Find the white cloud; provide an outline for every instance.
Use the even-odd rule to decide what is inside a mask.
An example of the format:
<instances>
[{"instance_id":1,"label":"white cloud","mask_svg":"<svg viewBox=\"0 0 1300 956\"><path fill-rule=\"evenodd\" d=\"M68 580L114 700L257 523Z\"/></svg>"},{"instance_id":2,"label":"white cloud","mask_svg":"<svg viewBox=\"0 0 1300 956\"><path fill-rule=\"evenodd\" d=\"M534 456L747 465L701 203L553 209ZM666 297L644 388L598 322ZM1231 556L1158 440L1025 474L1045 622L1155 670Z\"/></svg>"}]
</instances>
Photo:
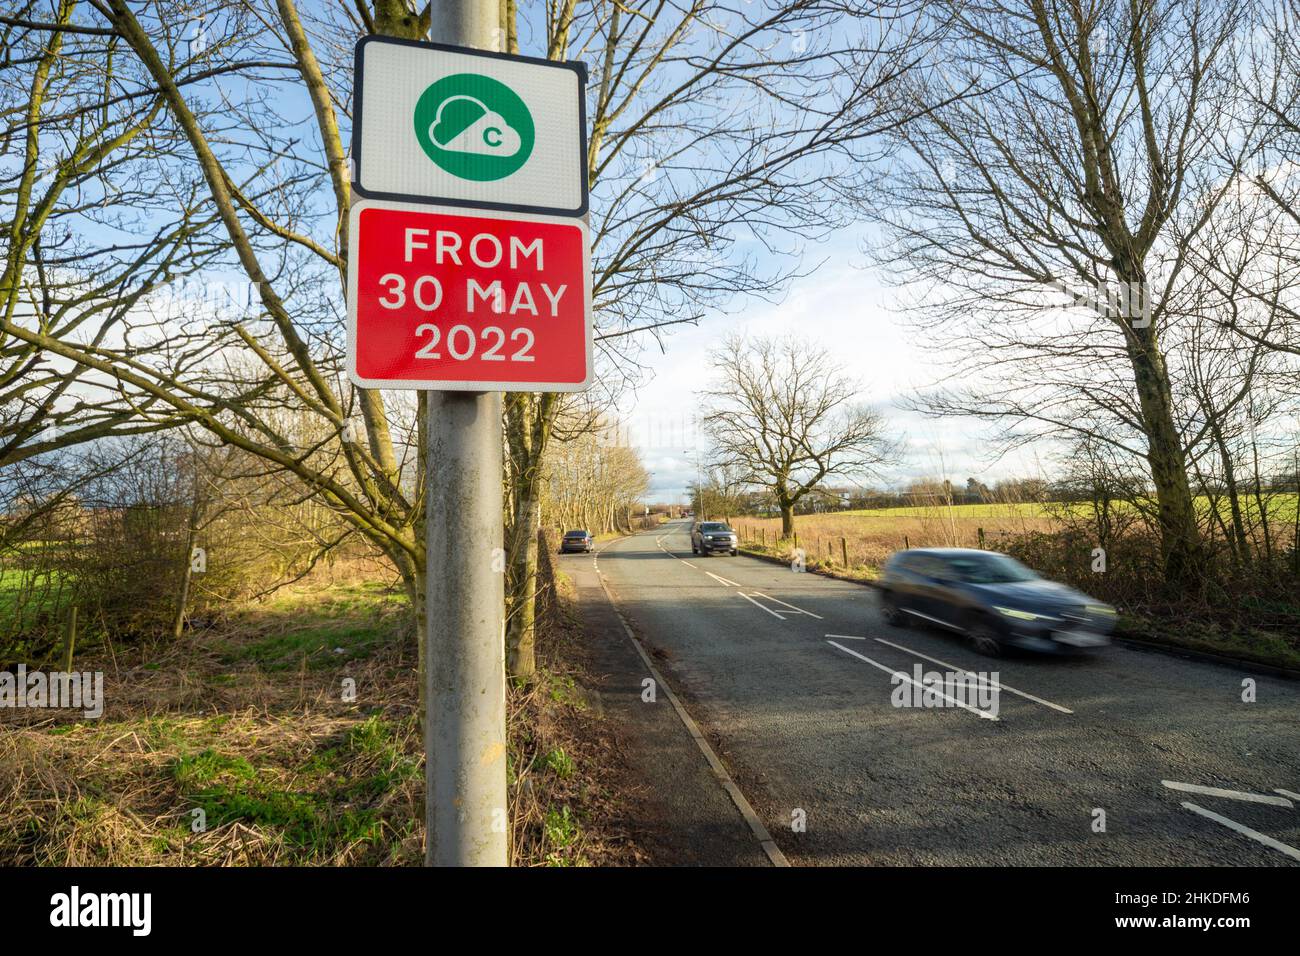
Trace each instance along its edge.
<instances>
[{"instance_id":1,"label":"white cloud","mask_svg":"<svg viewBox=\"0 0 1300 956\"><path fill-rule=\"evenodd\" d=\"M935 355L922 348L903 318L893 290L881 282L877 273L855 266L856 243L847 237L830 249L817 251L831 259L815 273L794 283L783 303L754 303L733 314L714 314L666 340L666 352L647 357L653 376L621 410L631 443L639 449L652 477L652 497L664 500L679 498L696 475L695 459L707 449L707 439L693 423L698 409L693 393L702 388L709 374L708 352L730 331L762 336L791 334L817 341L827 347L862 384L861 398L879 409L895 432L906 435L904 460L885 478L890 484L943 473L960 482L973 475L985 481L1011 474L1037 473L1038 467L1030 455L1016 455L995 463L979 422L931 419L900 407L896 400L942 379L944 368Z\"/></svg>"}]
</instances>

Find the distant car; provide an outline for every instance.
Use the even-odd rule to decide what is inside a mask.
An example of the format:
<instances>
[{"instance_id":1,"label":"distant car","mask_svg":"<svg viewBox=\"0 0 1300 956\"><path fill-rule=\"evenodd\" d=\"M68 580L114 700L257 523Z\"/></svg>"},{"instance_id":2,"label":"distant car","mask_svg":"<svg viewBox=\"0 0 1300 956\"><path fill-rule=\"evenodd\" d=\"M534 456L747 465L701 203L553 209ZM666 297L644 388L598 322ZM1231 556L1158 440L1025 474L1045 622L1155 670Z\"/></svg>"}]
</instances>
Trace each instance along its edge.
<instances>
[{"instance_id":1,"label":"distant car","mask_svg":"<svg viewBox=\"0 0 1300 956\"><path fill-rule=\"evenodd\" d=\"M715 552L726 552L735 557L738 552L738 541L736 533L724 522L705 521L694 524L691 533L692 551L696 554L707 556Z\"/></svg>"},{"instance_id":2,"label":"distant car","mask_svg":"<svg viewBox=\"0 0 1300 956\"><path fill-rule=\"evenodd\" d=\"M580 552L589 553L593 550L594 542L592 535L587 530L573 530L565 533L561 541L560 553Z\"/></svg>"},{"instance_id":3,"label":"distant car","mask_svg":"<svg viewBox=\"0 0 1300 956\"><path fill-rule=\"evenodd\" d=\"M1036 651L1064 653L1107 644L1117 616L1114 608L1066 585L1048 580L1006 554L973 549L937 548L900 551L888 558L879 581L881 606L887 622L898 627L925 621L966 635L977 651L995 657L1007 645Z\"/></svg>"}]
</instances>

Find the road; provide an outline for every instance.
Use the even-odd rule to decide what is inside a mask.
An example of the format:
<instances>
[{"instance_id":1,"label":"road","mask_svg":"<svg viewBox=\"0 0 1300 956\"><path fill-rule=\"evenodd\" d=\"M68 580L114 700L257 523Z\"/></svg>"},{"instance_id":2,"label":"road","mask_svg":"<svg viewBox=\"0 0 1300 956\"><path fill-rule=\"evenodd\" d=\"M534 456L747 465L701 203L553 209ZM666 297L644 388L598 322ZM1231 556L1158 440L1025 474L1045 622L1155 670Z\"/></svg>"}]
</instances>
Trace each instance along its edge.
<instances>
[{"instance_id":1,"label":"road","mask_svg":"<svg viewBox=\"0 0 1300 956\"><path fill-rule=\"evenodd\" d=\"M596 554L564 556L559 567L597 572L791 862L796 865L1300 865L1300 739L1300 685L1277 677L1115 645L1079 658L981 657L957 635L885 624L871 589L748 557L694 557L685 521L612 542ZM975 671L986 691L998 683L997 705L932 707L894 706L898 672L912 677L918 664L928 671ZM1246 677L1255 680L1256 702L1241 700Z\"/></svg>"}]
</instances>

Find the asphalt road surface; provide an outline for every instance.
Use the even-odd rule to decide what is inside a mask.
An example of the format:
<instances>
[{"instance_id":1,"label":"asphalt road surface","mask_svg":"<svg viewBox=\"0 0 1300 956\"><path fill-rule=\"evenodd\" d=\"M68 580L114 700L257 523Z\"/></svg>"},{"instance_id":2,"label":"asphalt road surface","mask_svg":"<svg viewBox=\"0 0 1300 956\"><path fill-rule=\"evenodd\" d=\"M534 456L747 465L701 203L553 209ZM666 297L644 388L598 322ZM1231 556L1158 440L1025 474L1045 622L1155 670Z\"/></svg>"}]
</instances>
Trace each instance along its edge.
<instances>
[{"instance_id":1,"label":"asphalt road surface","mask_svg":"<svg viewBox=\"0 0 1300 956\"><path fill-rule=\"evenodd\" d=\"M883 622L874 590L747 557L693 557L685 521L613 542L595 555L565 555L559 566L597 568L630 624L652 653L791 862L797 865L1201 865L1300 866L1300 685L1283 679L1116 645L1076 658L1014 656L991 660L972 651L959 635ZM912 706L912 686L892 675L914 676L918 663L926 672L975 671L986 693L997 683L996 705L956 693L940 707ZM1242 702L1244 679L1255 680L1255 703ZM895 706L903 690L910 706Z\"/></svg>"}]
</instances>

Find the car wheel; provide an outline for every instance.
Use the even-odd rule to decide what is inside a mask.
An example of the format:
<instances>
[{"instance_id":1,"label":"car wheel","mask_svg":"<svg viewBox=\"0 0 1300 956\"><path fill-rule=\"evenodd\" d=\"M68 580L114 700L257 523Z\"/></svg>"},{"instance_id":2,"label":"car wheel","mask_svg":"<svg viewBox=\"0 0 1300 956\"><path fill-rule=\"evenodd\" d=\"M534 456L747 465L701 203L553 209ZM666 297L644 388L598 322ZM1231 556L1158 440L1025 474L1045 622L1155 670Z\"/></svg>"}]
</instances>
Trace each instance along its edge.
<instances>
[{"instance_id":1,"label":"car wheel","mask_svg":"<svg viewBox=\"0 0 1300 956\"><path fill-rule=\"evenodd\" d=\"M1003 651L1001 641L995 629L986 621L976 619L967 629L968 636L974 649L981 654L990 657L999 657Z\"/></svg>"},{"instance_id":2,"label":"car wheel","mask_svg":"<svg viewBox=\"0 0 1300 956\"><path fill-rule=\"evenodd\" d=\"M737 556L738 554L738 550L733 548L730 552L731 557L732 556Z\"/></svg>"},{"instance_id":3,"label":"car wheel","mask_svg":"<svg viewBox=\"0 0 1300 956\"><path fill-rule=\"evenodd\" d=\"M893 627L905 628L909 624L908 615L899 608L895 597L889 592L883 592L881 598L882 613L886 622Z\"/></svg>"}]
</instances>

